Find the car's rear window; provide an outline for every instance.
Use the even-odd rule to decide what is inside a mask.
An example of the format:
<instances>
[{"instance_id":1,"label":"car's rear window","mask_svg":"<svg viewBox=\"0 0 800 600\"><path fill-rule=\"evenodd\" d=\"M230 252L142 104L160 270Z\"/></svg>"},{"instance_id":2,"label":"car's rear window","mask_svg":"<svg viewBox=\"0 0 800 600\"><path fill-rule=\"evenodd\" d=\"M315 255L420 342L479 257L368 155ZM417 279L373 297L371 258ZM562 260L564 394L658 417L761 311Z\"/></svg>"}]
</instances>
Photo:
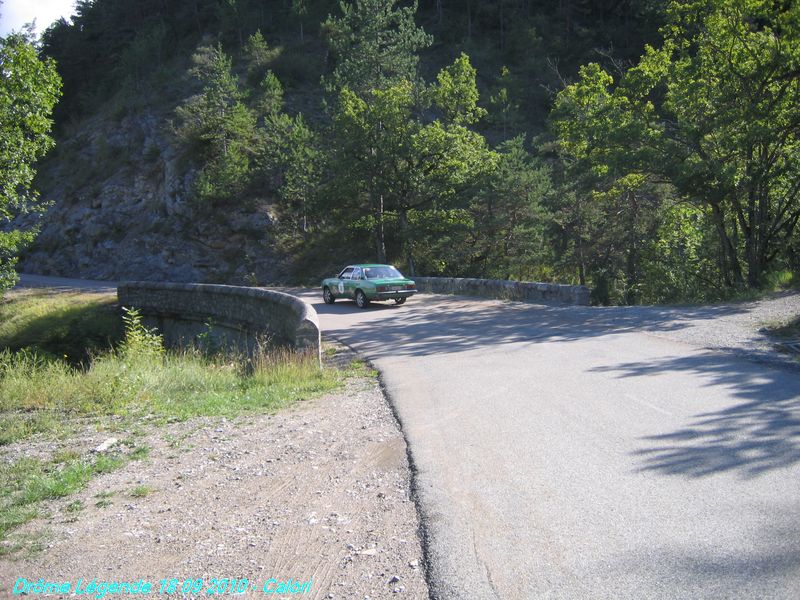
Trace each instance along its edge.
<instances>
[{"instance_id":1,"label":"car's rear window","mask_svg":"<svg viewBox=\"0 0 800 600\"><path fill-rule=\"evenodd\" d=\"M380 267L368 267L364 268L364 272L367 279L382 279L403 278L403 275L395 268L391 266L384 266Z\"/></svg>"}]
</instances>

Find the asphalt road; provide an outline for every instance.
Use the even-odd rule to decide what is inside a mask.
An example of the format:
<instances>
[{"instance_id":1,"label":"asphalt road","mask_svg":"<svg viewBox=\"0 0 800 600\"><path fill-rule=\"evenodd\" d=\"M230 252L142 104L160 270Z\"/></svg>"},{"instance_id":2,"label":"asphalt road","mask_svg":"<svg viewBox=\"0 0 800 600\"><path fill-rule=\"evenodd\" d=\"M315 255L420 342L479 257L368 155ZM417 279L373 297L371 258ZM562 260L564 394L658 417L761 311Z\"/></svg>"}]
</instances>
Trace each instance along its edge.
<instances>
[{"instance_id":1,"label":"asphalt road","mask_svg":"<svg viewBox=\"0 0 800 600\"><path fill-rule=\"evenodd\" d=\"M316 294L303 296L317 308L324 333L357 348L379 368L408 440L416 474L418 499L428 540L430 576L434 597L459 599L610 598L800 598L800 377L797 372L766 366L726 353L704 350L679 340L684 329L743 310L734 306L705 309L613 309L540 306L439 296L416 296L404 306L374 305L363 311L345 300L328 307Z\"/></svg>"},{"instance_id":2,"label":"asphalt road","mask_svg":"<svg viewBox=\"0 0 800 600\"><path fill-rule=\"evenodd\" d=\"M29 274L20 274L20 279L18 283L18 287L25 288L48 288L65 291L70 291L77 290L116 293L117 282L105 281L74 279L68 278L45 276Z\"/></svg>"}]
</instances>

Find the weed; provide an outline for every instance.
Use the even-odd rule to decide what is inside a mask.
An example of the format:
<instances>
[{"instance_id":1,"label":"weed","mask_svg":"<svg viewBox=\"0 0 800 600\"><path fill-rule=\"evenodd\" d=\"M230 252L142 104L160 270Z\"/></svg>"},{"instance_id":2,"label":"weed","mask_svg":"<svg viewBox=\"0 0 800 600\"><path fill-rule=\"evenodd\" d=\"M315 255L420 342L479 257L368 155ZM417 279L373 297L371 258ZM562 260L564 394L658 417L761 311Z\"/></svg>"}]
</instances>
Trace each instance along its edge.
<instances>
[{"instance_id":1,"label":"weed","mask_svg":"<svg viewBox=\"0 0 800 600\"><path fill-rule=\"evenodd\" d=\"M95 473L99 474L112 472L121 466L125 461L122 456L109 454L101 454L95 459L94 468Z\"/></svg>"},{"instance_id":2,"label":"weed","mask_svg":"<svg viewBox=\"0 0 800 600\"><path fill-rule=\"evenodd\" d=\"M251 360L243 356L207 355L191 349L180 352L165 352L159 335L143 326L139 313L131 309L124 316L126 337L116 350L96 355L86 369L75 370L65 361L32 351L0 351L0 413L33 415L5 431L0 442L8 443L36 432L55 430L71 416L105 417L115 415L130 419L150 416L163 421L181 420L194 416L236 415L244 412L263 411L270 412L339 385L339 375L331 370L320 370L314 357L279 350L269 352L262 348Z\"/></svg>"},{"instance_id":3,"label":"weed","mask_svg":"<svg viewBox=\"0 0 800 600\"><path fill-rule=\"evenodd\" d=\"M146 446L138 446L133 449L129 456L130 460L143 460L149 456L150 448Z\"/></svg>"},{"instance_id":4,"label":"weed","mask_svg":"<svg viewBox=\"0 0 800 600\"><path fill-rule=\"evenodd\" d=\"M53 411L42 411L30 412L13 410L0 415L0 447L39 433L60 431L62 433L69 430L69 424L59 419Z\"/></svg>"},{"instance_id":5,"label":"weed","mask_svg":"<svg viewBox=\"0 0 800 600\"><path fill-rule=\"evenodd\" d=\"M378 377L378 371L373 368L366 362L362 360L352 360L345 370L346 375L350 377Z\"/></svg>"},{"instance_id":6,"label":"weed","mask_svg":"<svg viewBox=\"0 0 800 600\"><path fill-rule=\"evenodd\" d=\"M102 455L92 460L80 457L72 451L62 451L49 461L30 458L22 458L12 463L0 466L0 542L4 542L9 531L39 515L38 505L43 501L65 497L83 488L93 475L106 472L122 464L122 458Z\"/></svg>"},{"instance_id":7,"label":"weed","mask_svg":"<svg viewBox=\"0 0 800 600\"><path fill-rule=\"evenodd\" d=\"M155 490L145 485L138 485L130 490L129 495L134 498L142 498L154 493Z\"/></svg>"},{"instance_id":8,"label":"weed","mask_svg":"<svg viewBox=\"0 0 800 600\"><path fill-rule=\"evenodd\" d=\"M24 559L30 559L34 557L45 549L46 543L50 536L46 533L42 532L33 533L15 534L4 539L0 545L0 557L11 555Z\"/></svg>"},{"instance_id":9,"label":"weed","mask_svg":"<svg viewBox=\"0 0 800 600\"><path fill-rule=\"evenodd\" d=\"M109 499L114 496L116 492L107 491L96 494L95 497L97 500L94 505L99 508L104 508L113 505L113 502Z\"/></svg>"}]
</instances>

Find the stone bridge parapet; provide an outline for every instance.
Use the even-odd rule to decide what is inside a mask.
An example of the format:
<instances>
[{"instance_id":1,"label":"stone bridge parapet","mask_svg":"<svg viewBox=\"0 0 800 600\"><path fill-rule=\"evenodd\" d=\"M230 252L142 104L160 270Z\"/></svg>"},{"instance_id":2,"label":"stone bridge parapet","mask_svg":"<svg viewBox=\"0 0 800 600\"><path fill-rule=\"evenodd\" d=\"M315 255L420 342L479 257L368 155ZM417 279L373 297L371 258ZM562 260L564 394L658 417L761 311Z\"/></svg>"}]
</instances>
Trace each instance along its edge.
<instances>
[{"instance_id":1,"label":"stone bridge parapet","mask_svg":"<svg viewBox=\"0 0 800 600\"><path fill-rule=\"evenodd\" d=\"M435 277L421 277L413 276L419 291L440 294L452 294L484 297L536 303L555 304L590 305L590 290L587 286L531 282L486 279Z\"/></svg>"},{"instance_id":2,"label":"stone bridge parapet","mask_svg":"<svg viewBox=\"0 0 800 600\"><path fill-rule=\"evenodd\" d=\"M321 354L321 338L318 317L313 307L292 295L272 290L225 285L148 282L126 282L118 285L117 292L120 306L138 309L147 325L156 327L164 336L165 344L172 347L197 343L198 338L212 341L251 352L262 339L267 339L272 343L291 347L302 352L312 352L319 358Z\"/></svg>"}]
</instances>

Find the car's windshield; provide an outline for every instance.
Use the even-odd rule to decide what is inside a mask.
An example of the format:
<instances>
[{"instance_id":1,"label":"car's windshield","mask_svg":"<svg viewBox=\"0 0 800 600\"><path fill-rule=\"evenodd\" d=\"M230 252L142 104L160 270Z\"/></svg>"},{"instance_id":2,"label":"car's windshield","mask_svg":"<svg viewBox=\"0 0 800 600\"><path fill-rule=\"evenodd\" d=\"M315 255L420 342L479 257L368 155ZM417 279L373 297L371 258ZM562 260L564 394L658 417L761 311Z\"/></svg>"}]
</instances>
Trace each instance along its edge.
<instances>
[{"instance_id":1,"label":"car's windshield","mask_svg":"<svg viewBox=\"0 0 800 600\"><path fill-rule=\"evenodd\" d=\"M365 267L364 270L365 277L368 279L396 279L403 278L403 276L397 269L392 266L380 266L376 267Z\"/></svg>"}]
</instances>

